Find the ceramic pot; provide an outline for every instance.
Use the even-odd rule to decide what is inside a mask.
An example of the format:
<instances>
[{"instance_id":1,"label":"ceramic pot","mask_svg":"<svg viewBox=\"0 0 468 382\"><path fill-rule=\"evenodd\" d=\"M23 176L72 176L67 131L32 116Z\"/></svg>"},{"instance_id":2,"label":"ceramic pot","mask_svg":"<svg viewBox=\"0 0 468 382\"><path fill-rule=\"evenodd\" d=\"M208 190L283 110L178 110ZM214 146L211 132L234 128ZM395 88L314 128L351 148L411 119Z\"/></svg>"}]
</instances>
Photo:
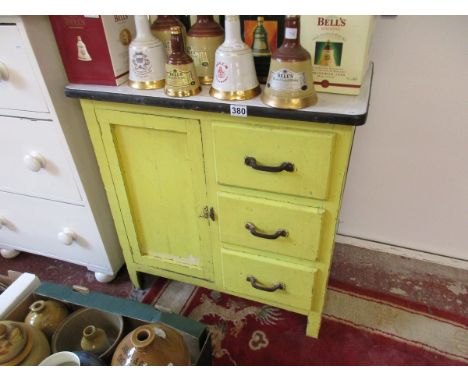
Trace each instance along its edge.
<instances>
[{"instance_id":1,"label":"ceramic pot","mask_svg":"<svg viewBox=\"0 0 468 382\"><path fill-rule=\"evenodd\" d=\"M47 339L43 332L36 328L28 324L10 321L0 321L0 366L16 365L21 366L28 366L37 365L50 354L50 347Z\"/></svg>"},{"instance_id":2,"label":"ceramic pot","mask_svg":"<svg viewBox=\"0 0 468 382\"><path fill-rule=\"evenodd\" d=\"M52 337L51 344L52 352L69 351L78 351L82 350L81 345L83 331L87 326L92 325L102 329L107 335L109 346L99 354L97 354L100 359L107 360L111 358L115 348L122 338L124 326L122 316L90 308L83 308L74 312L67 317L57 329Z\"/></svg>"},{"instance_id":3,"label":"ceramic pot","mask_svg":"<svg viewBox=\"0 0 468 382\"><path fill-rule=\"evenodd\" d=\"M151 31L154 36L161 41L165 48L168 56L172 53L171 40L171 28L177 26L181 28L182 37L185 44L186 36L186 29L184 25L177 17L170 15L159 15L156 19L151 26Z\"/></svg>"},{"instance_id":4,"label":"ceramic pot","mask_svg":"<svg viewBox=\"0 0 468 382\"><path fill-rule=\"evenodd\" d=\"M277 108L290 109L301 109L312 105L317 102L317 96L315 92L313 78L311 57L308 51L301 46L300 41L300 16L286 16L285 23L285 33L283 42L280 48L273 54L270 65L269 76L262 97L262 101L266 104Z\"/></svg>"},{"instance_id":5,"label":"ceramic pot","mask_svg":"<svg viewBox=\"0 0 468 382\"><path fill-rule=\"evenodd\" d=\"M216 50L213 82L210 91L210 95L216 98L226 100L246 100L257 96L261 91L255 69L254 60L251 48L242 41L241 34L239 16L226 16L225 23L225 40L221 46Z\"/></svg>"},{"instance_id":6,"label":"ceramic pot","mask_svg":"<svg viewBox=\"0 0 468 382\"><path fill-rule=\"evenodd\" d=\"M105 366L105 363L92 353L79 351L73 352L66 351L62 351L51 355L42 361L38 366Z\"/></svg>"},{"instance_id":7,"label":"ceramic pot","mask_svg":"<svg viewBox=\"0 0 468 382\"><path fill-rule=\"evenodd\" d=\"M152 35L150 29L148 20L146 16L135 16L136 29L137 33L136 37L131 43L129 47L129 79L128 83L131 87L139 89L155 89L164 87L165 81L165 65L167 58L166 51L161 41Z\"/></svg>"},{"instance_id":8,"label":"ceramic pot","mask_svg":"<svg viewBox=\"0 0 468 382\"><path fill-rule=\"evenodd\" d=\"M90 352L96 354L101 354L110 346L109 341L107 335L104 330L93 325L89 325L83 329L83 335L80 343L82 350L86 352Z\"/></svg>"},{"instance_id":9,"label":"ceramic pot","mask_svg":"<svg viewBox=\"0 0 468 382\"><path fill-rule=\"evenodd\" d=\"M175 330L163 324L156 323L141 326L129 333L118 345L112 359L112 366L162 366L167 365L182 366L191 364L189 351L181 335Z\"/></svg>"},{"instance_id":10,"label":"ceramic pot","mask_svg":"<svg viewBox=\"0 0 468 382\"><path fill-rule=\"evenodd\" d=\"M214 65L216 49L224 42L224 31L220 25L214 21L213 16L198 16L196 21L187 34L187 51L193 60L197 74L201 84L210 85L213 80Z\"/></svg>"},{"instance_id":11,"label":"ceramic pot","mask_svg":"<svg viewBox=\"0 0 468 382\"><path fill-rule=\"evenodd\" d=\"M70 313L64 304L57 301L49 300L39 300L30 305L29 310L30 310L24 321L24 322L33 326L44 332L48 339L50 340L54 332L59 325Z\"/></svg>"}]
</instances>

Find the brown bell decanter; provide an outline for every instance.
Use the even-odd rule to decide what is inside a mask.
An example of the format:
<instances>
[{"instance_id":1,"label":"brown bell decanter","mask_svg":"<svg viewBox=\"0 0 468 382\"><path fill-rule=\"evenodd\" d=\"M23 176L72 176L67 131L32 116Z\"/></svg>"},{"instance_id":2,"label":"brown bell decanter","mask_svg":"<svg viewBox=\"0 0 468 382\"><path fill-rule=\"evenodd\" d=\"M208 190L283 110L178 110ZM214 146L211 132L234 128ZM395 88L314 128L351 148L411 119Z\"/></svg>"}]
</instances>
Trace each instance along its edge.
<instances>
[{"instance_id":1,"label":"brown bell decanter","mask_svg":"<svg viewBox=\"0 0 468 382\"><path fill-rule=\"evenodd\" d=\"M224 42L224 29L214 20L213 16L197 16L197 19L194 25L192 26L187 34L187 52L192 58L194 62L197 74L201 84L210 85L213 81L214 65L216 49Z\"/></svg>"},{"instance_id":2,"label":"brown bell decanter","mask_svg":"<svg viewBox=\"0 0 468 382\"><path fill-rule=\"evenodd\" d=\"M317 96L314 87L311 57L307 50L302 47L300 43L300 16L286 16L285 23L285 33L283 42L281 46L272 56L268 78L262 97L262 101L267 105L278 108L291 109L299 109L314 105L317 101Z\"/></svg>"},{"instance_id":3,"label":"brown bell decanter","mask_svg":"<svg viewBox=\"0 0 468 382\"><path fill-rule=\"evenodd\" d=\"M168 57L171 53L171 28L177 26L181 28L182 34L185 43L186 35L186 31L185 27L181 21L177 17L173 16L165 15L159 15L156 19L151 26L151 30L152 34L162 42L165 47Z\"/></svg>"},{"instance_id":4,"label":"brown bell decanter","mask_svg":"<svg viewBox=\"0 0 468 382\"><path fill-rule=\"evenodd\" d=\"M185 47L182 34L182 29L178 26L171 27L171 53L166 64L166 79L164 91L167 95L177 97L185 97L197 94L201 91L201 87L192 58L185 52Z\"/></svg>"}]
</instances>

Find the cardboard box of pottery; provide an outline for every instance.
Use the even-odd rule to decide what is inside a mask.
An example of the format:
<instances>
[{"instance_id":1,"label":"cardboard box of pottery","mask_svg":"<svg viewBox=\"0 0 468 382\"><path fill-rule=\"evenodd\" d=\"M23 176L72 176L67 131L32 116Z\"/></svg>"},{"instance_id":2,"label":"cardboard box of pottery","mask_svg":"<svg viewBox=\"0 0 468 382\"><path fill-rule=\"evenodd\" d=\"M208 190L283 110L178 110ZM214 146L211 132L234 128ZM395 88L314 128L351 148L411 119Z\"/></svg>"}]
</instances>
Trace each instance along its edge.
<instances>
[{"instance_id":1,"label":"cardboard box of pottery","mask_svg":"<svg viewBox=\"0 0 468 382\"><path fill-rule=\"evenodd\" d=\"M29 306L35 301L41 299L63 301L71 311L86 307L110 313L121 315L124 320L124 336L137 327L146 323L160 322L174 328L182 335L191 355L192 365L206 366L211 365L211 339L206 325L179 315L158 310L152 306L134 301L90 291L86 288L80 287L72 287L40 281L35 275L24 273L19 275L14 272L9 272L9 275L0 275L0 283L5 284L11 284L0 296L0 320L23 321L29 310Z\"/></svg>"}]
</instances>

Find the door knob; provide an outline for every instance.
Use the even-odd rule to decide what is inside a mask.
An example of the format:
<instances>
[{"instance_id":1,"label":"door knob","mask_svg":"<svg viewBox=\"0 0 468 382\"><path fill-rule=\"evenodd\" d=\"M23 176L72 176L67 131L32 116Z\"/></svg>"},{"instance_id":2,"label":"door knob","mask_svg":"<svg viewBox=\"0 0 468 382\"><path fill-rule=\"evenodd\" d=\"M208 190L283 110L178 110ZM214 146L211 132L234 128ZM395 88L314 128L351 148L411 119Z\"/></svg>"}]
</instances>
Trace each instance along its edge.
<instances>
[{"instance_id":1,"label":"door knob","mask_svg":"<svg viewBox=\"0 0 468 382\"><path fill-rule=\"evenodd\" d=\"M0 81L8 81L9 77L9 73L8 69L4 63L0 62Z\"/></svg>"},{"instance_id":2,"label":"door knob","mask_svg":"<svg viewBox=\"0 0 468 382\"><path fill-rule=\"evenodd\" d=\"M72 244L77 238L77 236L75 232L68 228L64 228L61 232L58 233L57 237L61 243L68 246Z\"/></svg>"},{"instance_id":3,"label":"door knob","mask_svg":"<svg viewBox=\"0 0 468 382\"><path fill-rule=\"evenodd\" d=\"M38 172L39 171L43 168L45 168L45 164L46 162L43 156L35 151L34 151L24 156L23 160L25 164L28 169L34 172Z\"/></svg>"}]
</instances>

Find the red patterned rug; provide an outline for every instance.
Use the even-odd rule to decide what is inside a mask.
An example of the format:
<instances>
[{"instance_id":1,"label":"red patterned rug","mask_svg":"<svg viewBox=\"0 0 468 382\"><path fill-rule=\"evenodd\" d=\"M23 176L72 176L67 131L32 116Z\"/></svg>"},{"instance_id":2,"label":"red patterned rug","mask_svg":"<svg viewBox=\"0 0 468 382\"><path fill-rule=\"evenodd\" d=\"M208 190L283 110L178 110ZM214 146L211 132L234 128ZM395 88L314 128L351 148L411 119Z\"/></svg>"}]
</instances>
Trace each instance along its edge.
<instances>
[{"instance_id":1,"label":"red patterned rug","mask_svg":"<svg viewBox=\"0 0 468 382\"><path fill-rule=\"evenodd\" d=\"M319 339L305 337L306 317L269 306L191 285L159 278L147 292L141 301L153 305L160 309L181 314L209 325L212 341L214 365L468 365L468 329L466 318L455 320L432 315L417 306L409 307L407 303L401 304L350 290L342 285L329 288L326 306Z\"/></svg>"}]
</instances>

